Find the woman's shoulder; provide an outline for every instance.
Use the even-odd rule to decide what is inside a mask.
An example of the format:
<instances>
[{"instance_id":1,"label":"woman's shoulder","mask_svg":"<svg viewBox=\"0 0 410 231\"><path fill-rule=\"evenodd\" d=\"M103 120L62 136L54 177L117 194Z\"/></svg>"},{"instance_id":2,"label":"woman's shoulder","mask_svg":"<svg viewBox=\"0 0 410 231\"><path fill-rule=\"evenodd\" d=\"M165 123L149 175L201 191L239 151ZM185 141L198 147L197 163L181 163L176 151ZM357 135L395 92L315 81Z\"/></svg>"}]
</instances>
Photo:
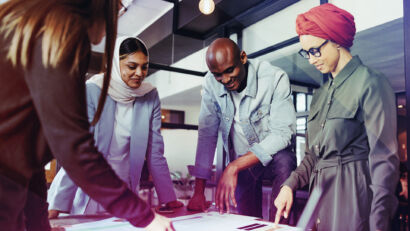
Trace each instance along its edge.
<instances>
[{"instance_id":1,"label":"woman's shoulder","mask_svg":"<svg viewBox=\"0 0 410 231\"><path fill-rule=\"evenodd\" d=\"M156 101L158 100L159 102L159 94L156 88L154 87L153 86L152 90L151 90L143 96L139 98L141 98L145 100L152 101Z\"/></svg>"},{"instance_id":2,"label":"woman's shoulder","mask_svg":"<svg viewBox=\"0 0 410 231\"><path fill-rule=\"evenodd\" d=\"M99 98L101 94L101 88L96 83L92 82L86 82L86 92L88 100L90 100L90 99L94 102L99 102ZM105 104L109 104L113 100L109 94L107 94Z\"/></svg>"},{"instance_id":3,"label":"woman's shoulder","mask_svg":"<svg viewBox=\"0 0 410 231\"><path fill-rule=\"evenodd\" d=\"M369 67L365 65L360 65L356 73L357 73L356 79L358 80L357 82L361 83L361 86L363 90L365 90L369 88L376 88L391 87L391 85L388 79L385 75L385 74L381 72Z\"/></svg>"},{"instance_id":4,"label":"woman's shoulder","mask_svg":"<svg viewBox=\"0 0 410 231\"><path fill-rule=\"evenodd\" d=\"M95 83L91 82L86 82L86 86L87 90L89 89L95 91L101 91L100 87Z\"/></svg>"},{"instance_id":5,"label":"woman's shoulder","mask_svg":"<svg viewBox=\"0 0 410 231\"><path fill-rule=\"evenodd\" d=\"M99 97L99 96L101 93L101 88L96 84L92 82L87 82L86 85L86 89L87 95L92 96Z\"/></svg>"},{"instance_id":6,"label":"woman's shoulder","mask_svg":"<svg viewBox=\"0 0 410 231\"><path fill-rule=\"evenodd\" d=\"M141 110L146 110L151 111L153 107L155 107L160 104L160 101L157 89L155 88L153 88L153 89L144 95L139 97L136 97L134 103L134 107L139 107L141 112Z\"/></svg>"}]
</instances>

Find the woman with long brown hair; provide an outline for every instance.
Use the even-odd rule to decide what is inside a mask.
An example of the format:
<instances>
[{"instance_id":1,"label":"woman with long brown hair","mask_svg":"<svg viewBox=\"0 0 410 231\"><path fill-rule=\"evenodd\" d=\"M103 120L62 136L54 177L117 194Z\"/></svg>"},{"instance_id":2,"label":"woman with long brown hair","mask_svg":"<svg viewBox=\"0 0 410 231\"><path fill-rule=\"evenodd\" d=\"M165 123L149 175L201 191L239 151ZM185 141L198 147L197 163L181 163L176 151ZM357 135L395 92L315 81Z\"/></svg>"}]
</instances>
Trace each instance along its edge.
<instances>
[{"instance_id":1,"label":"woman with long brown hair","mask_svg":"<svg viewBox=\"0 0 410 231\"><path fill-rule=\"evenodd\" d=\"M139 227L145 227L149 230L173 230L170 221L153 213L150 208L119 179L103 157L94 146L93 137L89 132L85 94L85 76L90 55L90 42L96 44L100 42L106 32L105 60L107 68L96 113L92 125L97 122L101 114L109 84L117 25L118 11L122 3L117 0L55 0L51 1L35 0L11 0L0 5L0 68L2 74L0 79L0 139L0 227L5 230L50 230L47 218L46 189L44 174L44 165L54 157L61 163L72 180L113 215L127 219L132 224Z\"/></svg>"}]
</instances>

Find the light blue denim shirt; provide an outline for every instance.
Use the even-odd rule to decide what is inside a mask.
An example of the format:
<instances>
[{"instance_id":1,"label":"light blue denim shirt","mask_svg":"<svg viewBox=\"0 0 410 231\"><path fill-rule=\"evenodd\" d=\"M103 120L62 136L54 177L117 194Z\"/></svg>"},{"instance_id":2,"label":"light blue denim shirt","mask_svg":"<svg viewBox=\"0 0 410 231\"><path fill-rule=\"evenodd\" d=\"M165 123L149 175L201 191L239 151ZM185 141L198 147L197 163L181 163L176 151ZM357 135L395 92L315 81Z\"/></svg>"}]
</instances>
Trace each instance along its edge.
<instances>
[{"instance_id":1,"label":"light blue denim shirt","mask_svg":"<svg viewBox=\"0 0 410 231\"><path fill-rule=\"evenodd\" d=\"M291 90L288 76L284 71L277 67L273 66L266 61L248 60L249 65L248 67L247 86L244 90L246 95L241 100L239 108L240 124L248 142L251 147L249 151L253 152L265 167L271 161L274 154L290 145L292 136L295 132L296 125L295 123L296 119L294 106L291 97ZM223 147L226 153L230 153L229 138L235 112L234 105L231 96L224 86L215 79L209 71L205 78L202 97L201 108L199 118L198 141L195 166L190 173L196 177L210 180L212 172L212 166L215 154L215 150L218 138L218 130L222 137Z\"/></svg>"}]
</instances>

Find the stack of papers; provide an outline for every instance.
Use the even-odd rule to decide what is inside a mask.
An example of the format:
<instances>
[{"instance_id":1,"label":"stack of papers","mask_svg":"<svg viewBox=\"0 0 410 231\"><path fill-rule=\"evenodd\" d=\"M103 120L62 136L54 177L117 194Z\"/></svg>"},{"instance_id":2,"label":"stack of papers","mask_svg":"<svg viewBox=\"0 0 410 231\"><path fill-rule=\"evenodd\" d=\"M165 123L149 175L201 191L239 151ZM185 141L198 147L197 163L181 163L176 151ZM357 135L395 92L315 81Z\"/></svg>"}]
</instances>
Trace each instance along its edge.
<instances>
[{"instance_id":1,"label":"stack of papers","mask_svg":"<svg viewBox=\"0 0 410 231\"><path fill-rule=\"evenodd\" d=\"M260 219L253 217L231 214L220 214L217 212L210 212L208 213L201 213L173 218L172 217L173 225L176 231L186 231L190 230L201 231L207 231L211 230L216 231L220 230L223 231L269 231L277 230L282 231L300 231L300 229L284 225L280 225L276 229L273 223L260 220ZM145 230L143 229L134 227L125 220L114 217L98 221L73 225L65 228L68 231L88 231L92 230L113 231L128 231Z\"/></svg>"}]
</instances>

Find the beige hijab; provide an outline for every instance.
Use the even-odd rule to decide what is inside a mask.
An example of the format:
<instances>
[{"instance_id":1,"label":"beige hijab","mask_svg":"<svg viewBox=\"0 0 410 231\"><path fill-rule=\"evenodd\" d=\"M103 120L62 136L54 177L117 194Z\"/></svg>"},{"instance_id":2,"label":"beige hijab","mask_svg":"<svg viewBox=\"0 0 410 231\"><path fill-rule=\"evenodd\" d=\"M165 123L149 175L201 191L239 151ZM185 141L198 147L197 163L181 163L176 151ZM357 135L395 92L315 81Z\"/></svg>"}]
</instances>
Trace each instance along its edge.
<instances>
[{"instance_id":1,"label":"beige hijab","mask_svg":"<svg viewBox=\"0 0 410 231\"><path fill-rule=\"evenodd\" d=\"M121 77L120 66L119 52L121 43L129 37L119 37L116 41L114 52L113 63L111 75L111 79L108 91L108 95L117 102L124 103L129 103L134 101L136 97L140 97L145 95L156 88L147 82L142 82L141 86L135 89L130 87L123 81ZM95 83L98 87L102 88L103 82L103 73L97 74L91 77L86 83ZM137 38L140 41L145 45L141 40ZM149 59L149 53L148 56Z\"/></svg>"}]
</instances>

